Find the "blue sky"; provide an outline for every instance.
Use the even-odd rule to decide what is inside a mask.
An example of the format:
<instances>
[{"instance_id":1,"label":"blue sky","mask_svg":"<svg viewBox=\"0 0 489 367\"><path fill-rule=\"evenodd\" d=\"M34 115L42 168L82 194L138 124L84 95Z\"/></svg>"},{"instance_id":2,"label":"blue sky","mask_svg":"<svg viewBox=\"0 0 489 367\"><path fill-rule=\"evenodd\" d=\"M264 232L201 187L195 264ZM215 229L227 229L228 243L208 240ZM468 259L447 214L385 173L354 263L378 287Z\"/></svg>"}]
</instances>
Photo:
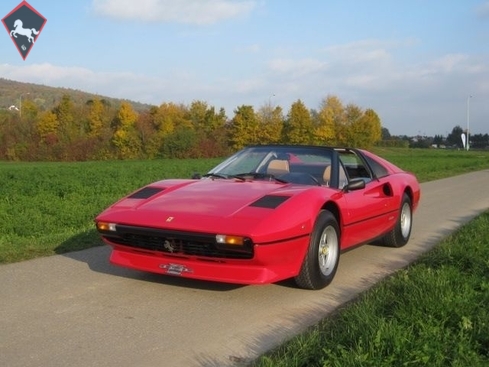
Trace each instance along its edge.
<instances>
[{"instance_id":1,"label":"blue sky","mask_svg":"<svg viewBox=\"0 0 489 367\"><path fill-rule=\"evenodd\" d=\"M157 105L166 102L190 104L193 100L201 100L218 109L224 107L229 118L240 104L253 105L256 110L269 103L281 106L286 114L292 103L300 99L311 109L318 109L323 99L329 95L337 95L344 104L352 103L362 108L373 108L380 117L383 125L394 135L446 135L457 125L466 128L468 110L471 133L489 133L489 0L163 0L76 0L66 1L28 0L29 4L47 19L47 23L24 62L5 28L0 33L0 77L18 81L70 88ZM1 0L0 18L4 17L19 4L21 0Z\"/></svg>"}]
</instances>

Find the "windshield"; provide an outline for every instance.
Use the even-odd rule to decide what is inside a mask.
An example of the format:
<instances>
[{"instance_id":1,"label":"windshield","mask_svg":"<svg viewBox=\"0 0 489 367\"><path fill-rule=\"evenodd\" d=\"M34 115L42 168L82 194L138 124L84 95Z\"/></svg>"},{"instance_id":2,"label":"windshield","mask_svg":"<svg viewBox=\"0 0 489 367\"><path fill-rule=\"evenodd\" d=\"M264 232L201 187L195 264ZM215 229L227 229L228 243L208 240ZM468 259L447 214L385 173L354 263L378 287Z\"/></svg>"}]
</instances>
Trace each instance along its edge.
<instances>
[{"instance_id":1,"label":"windshield","mask_svg":"<svg viewBox=\"0 0 489 367\"><path fill-rule=\"evenodd\" d=\"M257 146L243 149L227 159L209 172L207 176L236 177L244 177L248 175L255 179L266 178L271 176L282 181L302 184L317 185L324 185L329 178L327 176L331 169L331 164L332 150L327 148L315 147L293 146Z\"/></svg>"}]
</instances>

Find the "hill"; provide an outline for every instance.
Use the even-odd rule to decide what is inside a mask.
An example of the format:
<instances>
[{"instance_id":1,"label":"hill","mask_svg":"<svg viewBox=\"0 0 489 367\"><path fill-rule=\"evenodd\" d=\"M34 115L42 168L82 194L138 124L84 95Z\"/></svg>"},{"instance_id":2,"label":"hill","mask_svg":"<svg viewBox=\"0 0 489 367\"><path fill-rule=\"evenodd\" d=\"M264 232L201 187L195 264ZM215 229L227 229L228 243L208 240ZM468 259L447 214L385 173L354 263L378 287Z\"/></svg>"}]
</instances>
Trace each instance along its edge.
<instances>
[{"instance_id":1,"label":"hill","mask_svg":"<svg viewBox=\"0 0 489 367\"><path fill-rule=\"evenodd\" d=\"M122 101L126 101L130 103L137 112L147 110L152 106L147 104L126 100L108 97L73 89L53 87L38 84L18 82L6 79L0 77L0 109L7 109L11 106L18 106L20 103L20 98L24 99L28 98L36 103L40 109L49 110L58 104L63 95L69 95L75 104L83 104L87 101L96 98L103 99L114 106L118 106Z\"/></svg>"}]
</instances>

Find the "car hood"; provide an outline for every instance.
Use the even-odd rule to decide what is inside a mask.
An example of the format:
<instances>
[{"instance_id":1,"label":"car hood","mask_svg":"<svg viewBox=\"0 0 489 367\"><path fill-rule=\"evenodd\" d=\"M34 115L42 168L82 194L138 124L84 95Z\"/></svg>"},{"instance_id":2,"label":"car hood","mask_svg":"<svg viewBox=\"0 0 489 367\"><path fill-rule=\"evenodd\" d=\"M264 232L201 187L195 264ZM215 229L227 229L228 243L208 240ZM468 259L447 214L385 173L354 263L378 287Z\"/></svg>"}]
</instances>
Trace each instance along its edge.
<instances>
[{"instance_id":1,"label":"car hood","mask_svg":"<svg viewBox=\"0 0 489 367\"><path fill-rule=\"evenodd\" d=\"M122 224L178 230L206 232L218 232L224 229L236 233L249 233L260 222L267 217L274 216L278 208L288 206L288 201L306 191L315 188L310 186L287 184L271 181L251 181L211 179L201 180L164 180L148 186L137 191L113 205L98 216L96 220L109 221ZM282 225L287 224L282 221Z\"/></svg>"}]
</instances>

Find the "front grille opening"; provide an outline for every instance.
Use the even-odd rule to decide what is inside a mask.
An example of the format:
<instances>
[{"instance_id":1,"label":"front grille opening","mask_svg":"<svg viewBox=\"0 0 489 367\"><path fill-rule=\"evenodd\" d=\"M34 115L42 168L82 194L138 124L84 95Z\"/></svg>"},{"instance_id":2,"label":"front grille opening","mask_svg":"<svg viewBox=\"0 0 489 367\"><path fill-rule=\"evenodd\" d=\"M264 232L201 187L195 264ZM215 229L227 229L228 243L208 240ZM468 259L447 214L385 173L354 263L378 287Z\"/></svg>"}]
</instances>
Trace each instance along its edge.
<instances>
[{"instance_id":1,"label":"front grille opening","mask_svg":"<svg viewBox=\"0 0 489 367\"><path fill-rule=\"evenodd\" d=\"M249 239L243 246L226 246L218 245L215 241L215 236L209 235L188 234L151 229L145 229L126 226L117 226L117 233L104 233L103 236L110 242L136 249L162 253L177 256L189 256L205 258L230 259L249 259L253 258L253 245Z\"/></svg>"}]
</instances>

